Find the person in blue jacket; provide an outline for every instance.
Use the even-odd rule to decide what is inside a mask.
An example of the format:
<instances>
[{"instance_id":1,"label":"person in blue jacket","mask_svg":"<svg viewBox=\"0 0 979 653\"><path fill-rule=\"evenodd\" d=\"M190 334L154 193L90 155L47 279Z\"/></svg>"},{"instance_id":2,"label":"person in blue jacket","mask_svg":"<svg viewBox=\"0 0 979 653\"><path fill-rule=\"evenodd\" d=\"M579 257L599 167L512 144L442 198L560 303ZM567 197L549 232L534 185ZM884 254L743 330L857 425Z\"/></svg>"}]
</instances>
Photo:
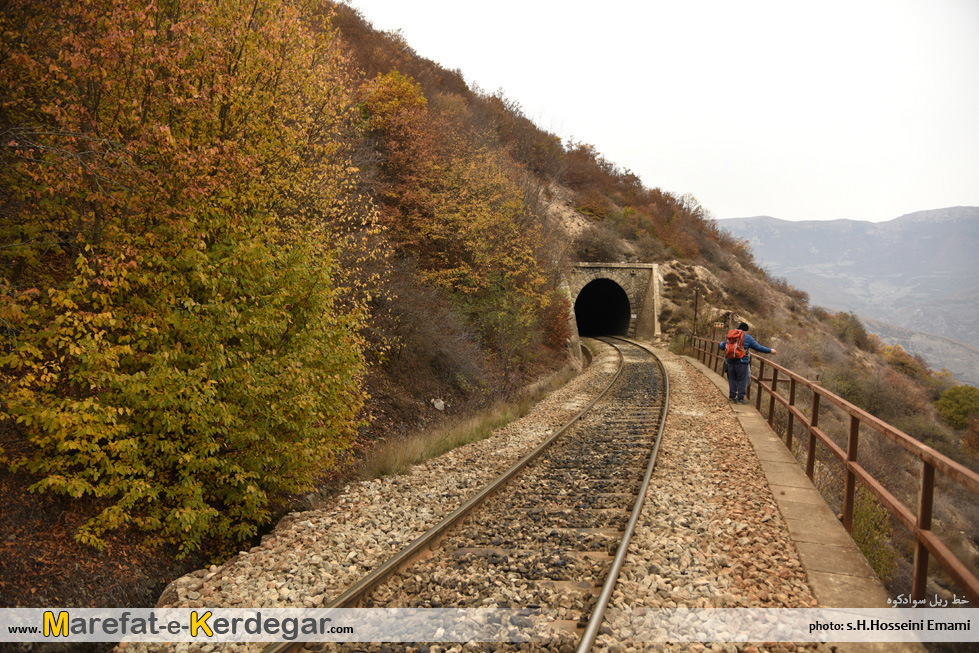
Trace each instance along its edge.
<instances>
[{"instance_id":1,"label":"person in blue jacket","mask_svg":"<svg viewBox=\"0 0 979 653\"><path fill-rule=\"evenodd\" d=\"M753 349L761 353L776 355L777 351L759 344L747 333L750 326L743 322L738 325L738 329L744 331L743 345L746 352L745 356L739 359L728 359L726 364L729 383L729 398L732 403L747 404L745 397L750 376L750 355L747 351ZM726 348L726 341L721 341L719 346L722 351Z\"/></svg>"}]
</instances>

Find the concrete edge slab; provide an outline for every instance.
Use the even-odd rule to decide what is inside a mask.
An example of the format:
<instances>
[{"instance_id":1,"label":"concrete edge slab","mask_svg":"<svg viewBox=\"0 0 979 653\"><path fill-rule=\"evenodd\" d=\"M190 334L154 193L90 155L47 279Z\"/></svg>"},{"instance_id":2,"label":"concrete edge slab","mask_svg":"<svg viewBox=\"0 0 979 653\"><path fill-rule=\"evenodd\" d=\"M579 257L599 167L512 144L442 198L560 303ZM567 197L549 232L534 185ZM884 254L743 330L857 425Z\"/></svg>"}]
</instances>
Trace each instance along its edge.
<instances>
[{"instance_id":1,"label":"concrete edge slab","mask_svg":"<svg viewBox=\"0 0 979 653\"><path fill-rule=\"evenodd\" d=\"M877 580L872 568L862 559L857 561L853 556L840 555L840 547L828 546L805 542L798 542L797 547L804 565L815 572L828 573L843 573L849 576Z\"/></svg>"},{"instance_id":2,"label":"concrete edge slab","mask_svg":"<svg viewBox=\"0 0 979 653\"><path fill-rule=\"evenodd\" d=\"M815 513L823 513L822 518L834 519L835 517L829 507L823 500L821 496L799 500L794 500L784 495L779 495L776 497L779 502L780 509L785 519L789 519L806 520Z\"/></svg>"}]
</instances>

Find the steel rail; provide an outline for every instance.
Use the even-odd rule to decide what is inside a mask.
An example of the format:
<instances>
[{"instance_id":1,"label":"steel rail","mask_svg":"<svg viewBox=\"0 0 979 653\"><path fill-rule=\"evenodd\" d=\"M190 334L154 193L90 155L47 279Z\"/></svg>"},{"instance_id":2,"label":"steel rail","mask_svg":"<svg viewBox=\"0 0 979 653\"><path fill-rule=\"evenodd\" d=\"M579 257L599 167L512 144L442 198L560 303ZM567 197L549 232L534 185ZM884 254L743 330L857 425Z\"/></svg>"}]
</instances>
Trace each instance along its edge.
<instances>
[{"instance_id":1,"label":"steel rail","mask_svg":"<svg viewBox=\"0 0 979 653\"><path fill-rule=\"evenodd\" d=\"M669 404L669 382L665 367L659 357L647 347L635 341L623 338L617 338L645 350L657 361L662 373L664 392L661 418L656 439L650 459L628 523L601 592L577 647L577 653L587 653L594 644L603 620L606 608L617 581L628 550L630 541L640 517L645 497L650 484L665 426Z\"/></svg>"},{"instance_id":2,"label":"steel rail","mask_svg":"<svg viewBox=\"0 0 979 653\"><path fill-rule=\"evenodd\" d=\"M526 455L500 476L482 489L439 523L427 531L402 550L327 604L324 608L339 608L354 607L380 585L411 563L427 549L433 548L444 533L461 521L472 511L501 488L527 466L594 407L608 392L618 379L624 367L624 356L619 352L619 365L613 377L595 398L556 432L532 451ZM261 653L284 653L300 647L304 643L292 642L280 642L267 645Z\"/></svg>"}]
</instances>

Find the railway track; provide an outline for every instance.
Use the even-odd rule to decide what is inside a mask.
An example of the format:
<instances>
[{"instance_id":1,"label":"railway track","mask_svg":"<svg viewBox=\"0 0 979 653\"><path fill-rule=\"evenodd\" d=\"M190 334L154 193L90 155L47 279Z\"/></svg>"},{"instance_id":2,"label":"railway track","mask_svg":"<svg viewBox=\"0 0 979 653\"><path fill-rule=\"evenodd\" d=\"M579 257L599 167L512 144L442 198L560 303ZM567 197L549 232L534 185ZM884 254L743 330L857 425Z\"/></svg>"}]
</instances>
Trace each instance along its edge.
<instances>
[{"instance_id":1,"label":"railway track","mask_svg":"<svg viewBox=\"0 0 979 653\"><path fill-rule=\"evenodd\" d=\"M607 340L620 354L619 370L601 394L559 431L421 537L324 607L336 608L531 608L553 635L546 644L547 649L588 651L597 636L652 474L668 406L668 385L664 368L651 351L624 339ZM321 649L318 645L297 643L269 645L263 653ZM330 650L370 650L370 645L332 644Z\"/></svg>"}]
</instances>

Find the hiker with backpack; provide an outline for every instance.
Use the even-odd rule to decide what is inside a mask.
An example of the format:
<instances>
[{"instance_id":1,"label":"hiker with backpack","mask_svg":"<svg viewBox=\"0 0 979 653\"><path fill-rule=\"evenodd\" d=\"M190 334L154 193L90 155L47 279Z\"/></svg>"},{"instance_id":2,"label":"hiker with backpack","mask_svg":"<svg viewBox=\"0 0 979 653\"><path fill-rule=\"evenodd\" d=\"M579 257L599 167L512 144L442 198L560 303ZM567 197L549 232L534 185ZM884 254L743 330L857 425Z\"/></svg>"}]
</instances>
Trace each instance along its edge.
<instances>
[{"instance_id":1,"label":"hiker with backpack","mask_svg":"<svg viewBox=\"0 0 979 653\"><path fill-rule=\"evenodd\" d=\"M727 372L729 383L729 398L732 403L747 404L745 397L750 377L750 357L747 350L753 349L759 352L776 355L777 351L759 344L747 333L750 326L743 322L737 328L729 331L726 338L719 343L719 348L725 351Z\"/></svg>"}]
</instances>

